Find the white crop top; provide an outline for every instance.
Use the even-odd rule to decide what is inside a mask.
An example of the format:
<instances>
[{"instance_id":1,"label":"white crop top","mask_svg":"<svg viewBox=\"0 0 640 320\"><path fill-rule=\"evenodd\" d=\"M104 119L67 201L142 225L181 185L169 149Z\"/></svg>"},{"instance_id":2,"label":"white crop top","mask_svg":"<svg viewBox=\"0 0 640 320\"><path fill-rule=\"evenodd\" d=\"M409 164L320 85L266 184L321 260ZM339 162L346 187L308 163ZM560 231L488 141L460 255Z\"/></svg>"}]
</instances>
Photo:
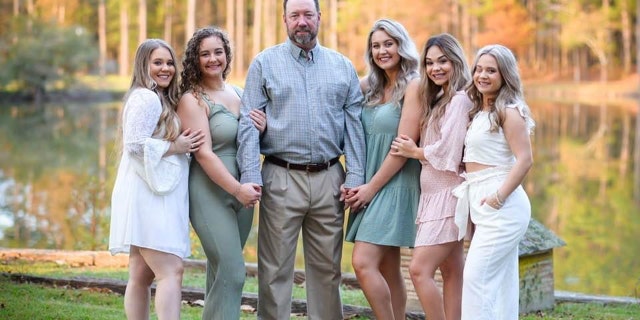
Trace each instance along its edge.
<instances>
[{"instance_id":1,"label":"white crop top","mask_svg":"<svg viewBox=\"0 0 640 320\"><path fill-rule=\"evenodd\" d=\"M515 157L505 137L502 127L499 127L497 132L490 132L491 123L489 116L493 117L497 115L485 111L481 111L476 114L469 127L466 134L463 162L474 162L486 165L495 166L509 166L515 164ZM519 107L515 105L509 105L510 108L517 108L520 113L525 119L529 133L533 128L534 124L532 119L524 115L524 111Z\"/></svg>"}]
</instances>

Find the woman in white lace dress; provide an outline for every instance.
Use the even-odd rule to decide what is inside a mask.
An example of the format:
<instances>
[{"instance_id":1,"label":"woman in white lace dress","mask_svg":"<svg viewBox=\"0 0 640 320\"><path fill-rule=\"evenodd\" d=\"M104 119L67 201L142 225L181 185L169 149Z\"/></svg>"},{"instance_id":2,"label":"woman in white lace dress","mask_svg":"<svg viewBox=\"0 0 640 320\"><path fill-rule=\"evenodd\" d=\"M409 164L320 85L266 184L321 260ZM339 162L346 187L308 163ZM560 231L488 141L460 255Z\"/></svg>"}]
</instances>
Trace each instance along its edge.
<instances>
[{"instance_id":1,"label":"woman in white lace dress","mask_svg":"<svg viewBox=\"0 0 640 320\"><path fill-rule=\"evenodd\" d=\"M187 129L180 133L180 123L175 111L178 98L178 86L176 77L176 56L173 49L163 40L150 39L141 43L137 49L131 86L126 95L122 118L123 151L112 195L109 249L112 254L129 252L129 275L124 302L125 312L128 319L148 319L150 311L150 286L156 278L155 308L159 319L180 319L183 259L190 255L187 182L188 174L188 163L187 152L195 152L203 142L201 132Z\"/></svg>"}]
</instances>

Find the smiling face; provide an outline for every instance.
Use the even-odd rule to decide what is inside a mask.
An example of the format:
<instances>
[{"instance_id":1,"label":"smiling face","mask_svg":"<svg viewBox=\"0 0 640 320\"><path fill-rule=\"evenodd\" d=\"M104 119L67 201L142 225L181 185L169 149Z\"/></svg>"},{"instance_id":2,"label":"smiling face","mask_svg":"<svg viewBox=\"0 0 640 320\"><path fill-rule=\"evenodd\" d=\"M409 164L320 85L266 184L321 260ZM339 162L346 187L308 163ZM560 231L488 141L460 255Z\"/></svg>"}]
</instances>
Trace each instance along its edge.
<instances>
[{"instance_id":1,"label":"smiling face","mask_svg":"<svg viewBox=\"0 0 640 320\"><path fill-rule=\"evenodd\" d=\"M388 35L388 33L383 30L377 30L371 34L371 52L374 63L383 70L388 71L399 68L401 56L398 53L398 45L397 41Z\"/></svg>"},{"instance_id":2,"label":"smiling face","mask_svg":"<svg viewBox=\"0 0 640 320\"><path fill-rule=\"evenodd\" d=\"M223 42L219 37L214 36L205 38L201 42L198 53L199 65L200 71L203 77L223 77L224 70L227 66L227 61L226 54Z\"/></svg>"},{"instance_id":3,"label":"smiling face","mask_svg":"<svg viewBox=\"0 0 640 320\"><path fill-rule=\"evenodd\" d=\"M286 9L283 18L286 26L289 39L295 44L303 49L308 50L314 47L316 43L320 19L320 14L317 10L313 0L289 0L286 5Z\"/></svg>"},{"instance_id":4,"label":"smiling face","mask_svg":"<svg viewBox=\"0 0 640 320\"><path fill-rule=\"evenodd\" d=\"M495 98L498 94L503 82L501 74L499 70L497 61L493 55L485 54L478 58L476 65L473 71L473 82L479 92L486 98Z\"/></svg>"},{"instance_id":5,"label":"smiling face","mask_svg":"<svg viewBox=\"0 0 640 320\"><path fill-rule=\"evenodd\" d=\"M440 47L435 45L430 47L427 51L425 58L426 72L429 79L439 86L442 86L446 91L453 68L453 65L451 61L442 51Z\"/></svg>"},{"instance_id":6,"label":"smiling face","mask_svg":"<svg viewBox=\"0 0 640 320\"><path fill-rule=\"evenodd\" d=\"M163 47L160 47L152 51L149 62L149 73L151 77L156 83L158 88L163 89L168 88L175 74L176 70L175 63L169 50Z\"/></svg>"}]
</instances>

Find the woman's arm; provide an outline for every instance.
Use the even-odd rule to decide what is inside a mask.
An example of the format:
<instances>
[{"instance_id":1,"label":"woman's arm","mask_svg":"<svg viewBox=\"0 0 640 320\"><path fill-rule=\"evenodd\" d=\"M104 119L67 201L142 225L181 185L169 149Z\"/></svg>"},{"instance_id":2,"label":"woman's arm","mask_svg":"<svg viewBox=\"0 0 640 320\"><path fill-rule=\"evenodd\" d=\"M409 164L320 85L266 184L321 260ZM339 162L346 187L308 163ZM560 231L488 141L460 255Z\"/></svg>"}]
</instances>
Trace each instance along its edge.
<instances>
[{"instance_id":1,"label":"woman's arm","mask_svg":"<svg viewBox=\"0 0 640 320\"><path fill-rule=\"evenodd\" d=\"M526 126L526 122L517 109L509 107L505 109L505 119L502 128L506 139L516 159L516 162L508 174L506 179L496 192L482 200L481 203L488 202L492 206L498 208L507 198L523 181L533 163L530 135Z\"/></svg>"},{"instance_id":2,"label":"woman's arm","mask_svg":"<svg viewBox=\"0 0 640 320\"><path fill-rule=\"evenodd\" d=\"M458 173L462 159L462 156L468 121L468 113L471 108L472 103L465 94L458 93L453 97L451 101L446 107L445 113L440 123L431 125L439 125L440 134L438 139L429 143L422 148L418 147L413 140L405 136L400 136L395 139L393 145L394 153L407 157L416 159L427 162L437 170Z\"/></svg>"},{"instance_id":3,"label":"woman's arm","mask_svg":"<svg viewBox=\"0 0 640 320\"><path fill-rule=\"evenodd\" d=\"M388 153L385 158L380 168L374 175L371 180L363 185L353 188L347 197L347 202L351 204L351 207L354 212L370 202L376 194L403 166L406 162L407 158L401 156ZM419 137L420 106L413 100L409 98L410 92L416 89L419 82L418 79L413 79L409 84L406 90L404 102L402 107L400 120L397 134L408 136L416 141Z\"/></svg>"},{"instance_id":4,"label":"woman's arm","mask_svg":"<svg viewBox=\"0 0 640 320\"><path fill-rule=\"evenodd\" d=\"M191 93L187 93L182 96L179 103L177 111L183 125L196 131L200 130L204 135L203 142L199 149L193 153L195 159L200 165L211 180L227 192L235 197L246 206L253 205L260 195L253 184L241 184L226 168L218 156L213 152L211 143L212 139L209 127L208 116L206 109L199 105L197 100Z\"/></svg>"}]
</instances>

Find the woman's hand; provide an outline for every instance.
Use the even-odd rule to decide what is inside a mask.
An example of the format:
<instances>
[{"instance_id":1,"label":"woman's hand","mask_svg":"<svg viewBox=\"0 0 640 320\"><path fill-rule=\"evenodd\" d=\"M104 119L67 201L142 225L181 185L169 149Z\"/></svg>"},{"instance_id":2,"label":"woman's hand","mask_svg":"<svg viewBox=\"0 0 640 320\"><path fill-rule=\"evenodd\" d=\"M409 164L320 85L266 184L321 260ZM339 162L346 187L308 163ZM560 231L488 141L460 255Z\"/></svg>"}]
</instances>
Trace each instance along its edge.
<instances>
[{"instance_id":1,"label":"woman's hand","mask_svg":"<svg viewBox=\"0 0 640 320\"><path fill-rule=\"evenodd\" d=\"M403 134L402 134L397 137L393 140L391 147L390 154L396 156L401 156L406 158L410 158L419 159L418 154L419 149L415 141L408 136Z\"/></svg>"},{"instance_id":2,"label":"woman's hand","mask_svg":"<svg viewBox=\"0 0 640 320\"><path fill-rule=\"evenodd\" d=\"M250 111L249 116L251 119L255 127L259 130L260 134L262 134L266 129L267 124L266 121L266 113L259 109L254 109Z\"/></svg>"},{"instance_id":3,"label":"woman's hand","mask_svg":"<svg viewBox=\"0 0 640 320\"><path fill-rule=\"evenodd\" d=\"M197 151L204 142L204 135L201 130L192 131L190 128L186 128L173 142L174 147L173 154L186 153L193 153Z\"/></svg>"},{"instance_id":4,"label":"woman's hand","mask_svg":"<svg viewBox=\"0 0 640 320\"><path fill-rule=\"evenodd\" d=\"M348 191L345 197L345 202L350 208L352 212L356 212L366 207L370 202L375 195L377 191L372 188L369 184L364 184L354 188L352 188Z\"/></svg>"},{"instance_id":5,"label":"woman's hand","mask_svg":"<svg viewBox=\"0 0 640 320\"><path fill-rule=\"evenodd\" d=\"M234 195L237 200L242 203L245 208L253 207L260 199L261 195L261 186L257 184L253 183L243 183L239 188Z\"/></svg>"},{"instance_id":6,"label":"woman's hand","mask_svg":"<svg viewBox=\"0 0 640 320\"><path fill-rule=\"evenodd\" d=\"M480 204L481 206L485 204L486 204L496 210L500 210L503 205L504 204L502 200L498 198L498 197L497 193L493 193L481 199Z\"/></svg>"}]
</instances>

